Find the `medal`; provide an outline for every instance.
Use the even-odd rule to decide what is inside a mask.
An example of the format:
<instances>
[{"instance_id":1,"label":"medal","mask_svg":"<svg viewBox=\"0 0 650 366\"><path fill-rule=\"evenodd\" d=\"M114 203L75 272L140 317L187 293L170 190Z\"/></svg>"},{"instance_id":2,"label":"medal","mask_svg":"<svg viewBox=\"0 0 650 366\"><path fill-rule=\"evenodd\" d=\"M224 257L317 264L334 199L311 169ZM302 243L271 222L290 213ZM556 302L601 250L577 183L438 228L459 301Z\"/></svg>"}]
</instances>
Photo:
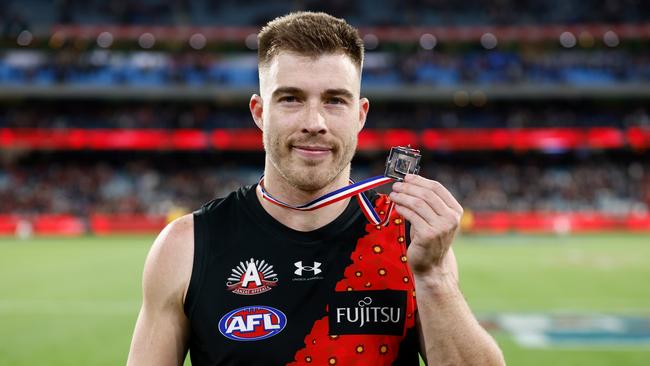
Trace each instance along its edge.
<instances>
[{"instance_id":1,"label":"medal","mask_svg":"<svg viewBox=\"0 0 650 366\"><path fill-rule=\"evenodd\" d=\"M402 181L407 174L417 174L419 171L421 156L419 150L411 149L410 146L406 147L392 147L386 162L385 176L392 178L398 181Z\"/></svg>"},{"instance_id":2,"label":"medal","mask_svg":"<svg viewBox=\"0 0 650 366\"><path fill-rule=\"evenodd\" d=\"M350 180L350 185L326 194L316 199L301 205L294 205L288 204L277 199L270 195L265 189L263 184L264 180L264 176L260 177L257 187L263 198L276 205L287 208L302 211L312 211L350 197L356 195L362 211L368 220L375 225L386 225L395 204L391 202L383 220L375 210L373 205L364 193L367 190L395 181L403 181L405 174L415 174L419 171L420 155L419 151L408 147L392 147L386 162L386 168L384 176L377 176L357 182Z\"/></svg>"}]
</instances>

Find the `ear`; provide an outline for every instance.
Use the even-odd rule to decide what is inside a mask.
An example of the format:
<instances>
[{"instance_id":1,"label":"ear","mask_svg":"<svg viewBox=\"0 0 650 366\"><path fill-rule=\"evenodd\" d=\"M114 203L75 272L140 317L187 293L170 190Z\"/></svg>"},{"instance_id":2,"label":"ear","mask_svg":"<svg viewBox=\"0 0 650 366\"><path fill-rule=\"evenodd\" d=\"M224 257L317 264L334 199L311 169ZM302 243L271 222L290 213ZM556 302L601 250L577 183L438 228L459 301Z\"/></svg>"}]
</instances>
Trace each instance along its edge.
<instances>
[{"instance_id":1,"label":"ear","mask_svg":"<svg viewBox=\"0 0 650 366\"><path fill-rule=\"evenodd\" d=\"M249 102L249 108L252 116L257 126L260 130L263 130L263 117L262 119L263 111L263 102L262 97L256 94L253 94Z\"/></svg>"},{"instance_id":2,"label":"ear","mask_svg":"<svg viewBox=\"0 0 650 366\"><path fill-rule=\"evenodd\" d=\"M363 128L365 124L367 115L369 110L369 100L366 98L360 98L359 105L359 130L360 132Z\"/></svg>"}]
</instances>

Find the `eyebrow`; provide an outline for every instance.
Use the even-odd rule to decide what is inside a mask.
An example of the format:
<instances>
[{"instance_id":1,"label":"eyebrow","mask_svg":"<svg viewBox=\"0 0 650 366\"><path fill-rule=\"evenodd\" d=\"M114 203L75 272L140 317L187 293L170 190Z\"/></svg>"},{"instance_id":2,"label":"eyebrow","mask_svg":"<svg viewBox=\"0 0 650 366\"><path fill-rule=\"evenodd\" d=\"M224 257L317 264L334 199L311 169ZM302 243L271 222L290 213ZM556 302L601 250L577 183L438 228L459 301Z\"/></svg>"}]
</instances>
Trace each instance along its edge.
<instances>
[{"instance_id":1,"label":"eyebrow","mask_svg":"<svg viewBox=\"0 0 650 366\"><path fill-rule=\"evenodd\" d=\"M272 92L272 98L276 98L280 95L285 94L290 94L299 96L303 97L306 95L305 91L299 88L295 87L279 87ZM325 96L341 96L353 100L354 98L354 94L348 90L343 88L338 88L334 89L327 89L320 95Z\"/></svg>"},{"instance_id":2,"label":"eyebrow","mask_svg":"<svg viewBox=\"0 0 650 366\"><path fill-rule=\"evenodd\" d=\"M304 97L306 93L301 89L300 88L292 87L278 87L278 88L274 90L272 94L272 98L276 99L279 95L286 94L298 95L299 96Z\"/></svg>"},{"instance_id":3,"label":"eyebrow","mask_svg":"<svg viewBox=\"0 0 650 366\"><path fill-rule=\"evenodd\" d=\"M351 100L355 99L353 93L346 89L340 88L338 89L327 89L323 94L323 95L328 96L341 96Z\"/></svg>"}]
</instances>

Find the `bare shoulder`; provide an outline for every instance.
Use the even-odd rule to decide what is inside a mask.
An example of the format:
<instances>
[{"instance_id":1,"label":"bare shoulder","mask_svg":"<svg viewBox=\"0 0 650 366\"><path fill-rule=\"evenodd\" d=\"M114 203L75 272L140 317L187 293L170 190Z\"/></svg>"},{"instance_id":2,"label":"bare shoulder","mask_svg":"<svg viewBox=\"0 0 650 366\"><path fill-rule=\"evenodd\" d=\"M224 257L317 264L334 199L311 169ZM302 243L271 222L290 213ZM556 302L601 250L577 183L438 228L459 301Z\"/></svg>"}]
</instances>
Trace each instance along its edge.
<instances>
[{"instance_id":1,"label":"bare shoulder","mask_svg":"<svg viewBox=\"0 0 650 366\"><path fill-rule=\"evenodd\" d=\"M180 250L184 247L192 247L193 239L193 214L187 214L180 217L168 224L160 233L156 239L152 248L153 249L159 248L165 250Z\"/></svg>"},{"instance_id":2,"label":"bare shoulder","mask_svg":"<svg viewBox=\"0 0 650 366\"><path fill-rule=\"evenodd\" d=\"M143 276L143 302L135 329L127 363L129 365L182 365L187 349L188 320L183 311L183 296L192 271L193 253L193 215L186 215L172 222L163 229L154 242L146 259Z\"/></svg>"},{"instance_id":3,"label":"bare shoulder","mask_svg":"<svg viewBox=\"0 0 650 366\"><path fill-rule=\"evenodd\" d=\"M170 302L182 306L183 301L192 270L194 247L194 234L193 215L189 214L176 219L164 228L153 243L146 260L143 276L143 285L145 301L149 300L158 301L162 300L166 303Z\"/></svg>"}]
</instances>

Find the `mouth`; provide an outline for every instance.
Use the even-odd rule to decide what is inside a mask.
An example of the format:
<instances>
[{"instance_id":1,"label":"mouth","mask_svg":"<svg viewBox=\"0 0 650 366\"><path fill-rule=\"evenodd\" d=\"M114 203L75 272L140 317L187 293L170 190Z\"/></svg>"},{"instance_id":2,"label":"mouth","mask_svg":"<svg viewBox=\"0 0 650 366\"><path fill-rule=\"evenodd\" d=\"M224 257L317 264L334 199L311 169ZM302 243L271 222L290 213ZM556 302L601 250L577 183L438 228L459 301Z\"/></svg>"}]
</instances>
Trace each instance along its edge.
<instances>
[{"instance_id":1,"label":"mouth","mask_svg":"<svg viewBox=\"0 0 650 366\"><path fill-rule=\"evenodd\" d=\"M293 145L291 148L301 155L305 157L312 158L322 157L327 155L332 152L332 148L328 146L308 145Z\"/></svg>"}]
</instances>

